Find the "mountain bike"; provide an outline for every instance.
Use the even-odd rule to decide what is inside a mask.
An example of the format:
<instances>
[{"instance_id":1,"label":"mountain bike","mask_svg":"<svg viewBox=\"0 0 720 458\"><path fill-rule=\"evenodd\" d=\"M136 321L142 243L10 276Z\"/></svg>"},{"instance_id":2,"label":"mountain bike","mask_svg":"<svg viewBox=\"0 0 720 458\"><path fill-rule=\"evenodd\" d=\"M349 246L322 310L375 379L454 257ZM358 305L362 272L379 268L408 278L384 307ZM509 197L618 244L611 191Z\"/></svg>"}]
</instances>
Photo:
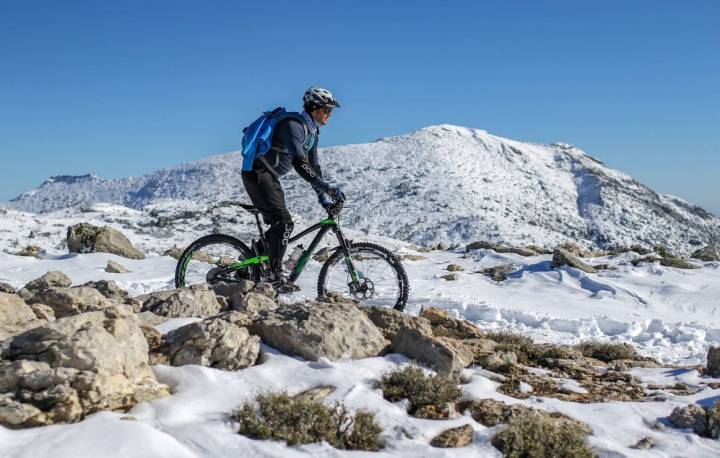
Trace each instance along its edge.
<instances>
[{"instance_id":1,"label":"mountain bike","mask_svg":"<svg viewBox=\"0 0 720 458\"><path fill-rule=\"evenodd\" d=\"M328 217L288 239L291 244L313 232L318 231L308 248L303 250L297 262L290 272L287 283L291 285L298 279L324 236L331 230L339 242L322 266L317 283L317 294L319 298L337 295L356 300L365 305L390 306L402 312L406 304L409 292L409 284L406 272L398 257L385 248L376 244L348 240L342 232L339 221L345 202L339 202L328 209ZM267 244L259 217L260 210L251 205L237 204L255 217L259 237L248 245L235 237L225 234L213 234L202 237L191 243L184 251L177 264L175 275L176 288L199 283L237 283L243 280L258 282L268 280L270 272L267 253Z\"/></svg>"}]
</instances>

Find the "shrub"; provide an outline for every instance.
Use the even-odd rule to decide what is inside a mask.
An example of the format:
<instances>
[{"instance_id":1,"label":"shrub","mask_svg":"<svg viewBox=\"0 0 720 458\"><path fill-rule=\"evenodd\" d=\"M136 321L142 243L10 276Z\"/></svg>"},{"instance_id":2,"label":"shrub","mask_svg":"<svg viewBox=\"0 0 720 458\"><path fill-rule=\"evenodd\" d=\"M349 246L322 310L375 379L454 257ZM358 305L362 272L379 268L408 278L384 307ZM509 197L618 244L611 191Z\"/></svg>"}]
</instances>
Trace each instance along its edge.
<instances>
[{"instance_id":1,"label":"shrub","mask_svg":"<svg viewBox=\"0 0 720 458\"><path fill-rule=\"evenodd\" d=\"M411 365L384 375L378 383L378 387L383 391L384 398L392 403L405 399L409 400L411 414L420 408L426 406L434 406L441 409L445 403L458 401L462 395L462 391L458 386L458 381L454 378L435 375L428 375L419 367Z\"/></svg>"},{"instance_id":2,"label":"shrub","mask_svg":"<svg viewBox=\"0 0 720 458\"><path fill-rule=\"evenodd\" d=\"M232 418L239 423L239 433L255 439L270 439L286 441L288 445L304 444L325 441L337 448L342 449L375 451L380 449L379 433L383 430L374 422L374 413L359 411L353 419L343 404L336 404L329 406L301 397L293 397L285 393L259 395L256 400L259 407L257 411L253 403L247 403L232 413Z\"/></svg>"},{"instance_id":3,"label":"shrub","mask_svg":"<svg viewBox=\"0 0 720 458\"><path fill-rule=\"evenodd\" d=\"M644 360L647 359L639 355L633 346L627 343L623 343L615 344L611 343L589 342L580 343L576 348L585 356L600 360L606 362L622 359L631 360Z\"/></svg>"},{"instance_id":4,"label":"shrub","mask_svg":"<svg viewBox=\"0 0 720 458\"><path fill-rule=\"evenodd\" d=\"M587 433L573 422L530 411L513 418L505 429L494 436L491 441L492 445L502 452L504 457L519 458L540 458L551 457L584 458L595 456L586 442Z\"/></svg>"},{"instance_id":5,"label":"shrub","mask_svg":"<svg viewBox=\"0 0 720 458\"><path fill-rule=\"evenodd\" d=\"M533 342L530 338L522 335L506 332L494 332L486 335L486 338L494 341L498 344L495 351L502 352L514 352L517 356L518 363L525 365L536 365L541 356L537 346Z\"/></svg>"}]
</instances>

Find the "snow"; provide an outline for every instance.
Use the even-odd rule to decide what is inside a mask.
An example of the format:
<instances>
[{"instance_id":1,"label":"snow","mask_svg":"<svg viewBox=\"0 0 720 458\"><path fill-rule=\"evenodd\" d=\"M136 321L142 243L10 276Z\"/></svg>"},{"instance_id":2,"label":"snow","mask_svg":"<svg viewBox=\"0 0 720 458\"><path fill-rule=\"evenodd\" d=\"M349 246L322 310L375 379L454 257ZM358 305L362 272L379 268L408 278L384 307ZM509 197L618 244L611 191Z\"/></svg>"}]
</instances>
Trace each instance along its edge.
<instances>
[{"instance_id":1,"label":"snow","mask_svg":"<svg viewBox=\"0 0 720 458\"><path fill-rule=\"evenodd\" d=\"M572 238L589 243L663 243L687 253L719 227L717 218L673 196L658 195L628 176L608 168L570 144L539 145L495 137L483 131L442 125L364 145L350 145L323 150L322 166L344 184L356 208L341 219L349 239L376 242L400 255L411 254L425 259L403 261L412 286L406 312L417 315L424 306L440 307L485 329L519 332L541 342L573 344L588 340L631 343L642 353L679 368L631 369L644 384L688 384L695 394L682 396L667 392L665 401L579 404L534 396L521 401L496 392L502 377L475 366L465 370L464 398L494 398L563 413L589 424L594 432L589 441L600 456L720 456L720 442L668 427L664 419L674 408L693 402L710 405L720 394L705 384L714 380L687 366L702 364L709 347L720 340L720 263L693 260L701 269L684 270L652 264L631 265L634 253L585 259L592 264L607 264L615 269L590 275L570 267L552 269L550 255L527 257L481 249L418 252L413 244L461 243L477 240L549 246ZM15 431L0 427L0 457L173 457L414 456L433 457L500 456L488 441L502 427L486 428L467 416L447 421L416 419L405 414L404 404L384 401L373 380L409 361L400 355L335 362L310 362L283 355L264 345L264 363L235 373L194 366L153 366L158 379L172 387L171 397L141 404L126 413L99 412L78 423ZM0 281L19 287L50 270L66 272L75 285L98 279L113 279L133 296L174 287L175 259L162 254L173 246L184 247L199 236L218 230L248 241L256 233L254 218L234 205L218 204L227 198L245 201L235 185L239 160L235 152L125 180L103 180L97 177L55 177L0 211ZM261 392L284 390L294 393L327 383L338 387L328 400L375 412L383 430L384 449L380 453L342 452L322 443L291 448L273 441L255 441L236 434L229 413ZM65 242L67 227L78 222L115 227L148 256L141 261L104 253L68 254ZM323 216L306 184L291 176L284 182L298 231ZM457 450L432 449L427 442L444 429L469 423L475 431L473 445ZM282 297L286 301L314 298L320 263L310 260L298 283L302 290ZM499 284L480 273L484 268L512 263L517 270ZM172 319L155 327L163 334L197 319ZM651 452L627 448L646 436L659 441ZM12 255L31 243L43 249L39 259ZM117 275L103 271L109 259L124 265L130 272ZM463 266L454 282L443 279L448 263ZM584 389L571 380L561 380L563 390L580 392ZM332 235L322 245L333 246Z\"/></svg>"}]
</instances>

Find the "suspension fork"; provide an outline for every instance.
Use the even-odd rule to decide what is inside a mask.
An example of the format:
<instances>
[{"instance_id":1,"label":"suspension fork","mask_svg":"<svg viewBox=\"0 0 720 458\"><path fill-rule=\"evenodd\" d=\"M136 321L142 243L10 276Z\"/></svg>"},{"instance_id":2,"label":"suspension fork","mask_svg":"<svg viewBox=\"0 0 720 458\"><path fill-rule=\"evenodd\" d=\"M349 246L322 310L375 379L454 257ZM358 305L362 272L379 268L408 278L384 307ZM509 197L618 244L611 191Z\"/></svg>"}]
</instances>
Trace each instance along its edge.
<instances>
[{"instance_id":1,"label":"suspension fork","mask_svg":"<svg viewBox=\"0 0 720 458\"><path fill-rule=\"evenodd\" d=\"M360 277L358 272L353 263L350 252L350 243L345 239L344 235L338 226L333 226L332 228L337 238L340 245L340 249L343 254L346 265L349 272L354 285L359 285L360 281Z\"/></svg>"}]
</instances>

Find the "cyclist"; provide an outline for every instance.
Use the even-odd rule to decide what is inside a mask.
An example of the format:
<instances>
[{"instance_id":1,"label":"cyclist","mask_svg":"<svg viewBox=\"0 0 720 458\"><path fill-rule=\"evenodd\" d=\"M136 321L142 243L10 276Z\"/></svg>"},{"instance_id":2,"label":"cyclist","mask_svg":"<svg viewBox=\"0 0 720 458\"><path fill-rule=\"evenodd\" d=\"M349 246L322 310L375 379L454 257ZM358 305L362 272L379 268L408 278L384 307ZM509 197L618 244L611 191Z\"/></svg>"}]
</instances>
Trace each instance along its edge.
<instances>
[{"instance_id":1,"label":"cyclist","mask_svg":"<svg viewBox=\"0 0 720 458\"><path fill-rule=\"evenodd\" d=\"M310 184L317 194L320 204L328 210L336 201L344 200L344 195L339 185L332 185L323 179L317 155L319 127L327 125L333 109L340 106L331 92L324 88L310 87L303 96L303 111L300 119L290 118L281 121L274 129L270 149L265 156L254 162L252 171L242 172L243 184L253 204L261 211L264 221L271 226L265 233L268 245L268 254L271 271L270 281L279 289L284 289L285 283L282 274L282 260L294 227L294 223L285 203L284 192L279 179L293 168Z\"/></svg>"}]
</instances>

